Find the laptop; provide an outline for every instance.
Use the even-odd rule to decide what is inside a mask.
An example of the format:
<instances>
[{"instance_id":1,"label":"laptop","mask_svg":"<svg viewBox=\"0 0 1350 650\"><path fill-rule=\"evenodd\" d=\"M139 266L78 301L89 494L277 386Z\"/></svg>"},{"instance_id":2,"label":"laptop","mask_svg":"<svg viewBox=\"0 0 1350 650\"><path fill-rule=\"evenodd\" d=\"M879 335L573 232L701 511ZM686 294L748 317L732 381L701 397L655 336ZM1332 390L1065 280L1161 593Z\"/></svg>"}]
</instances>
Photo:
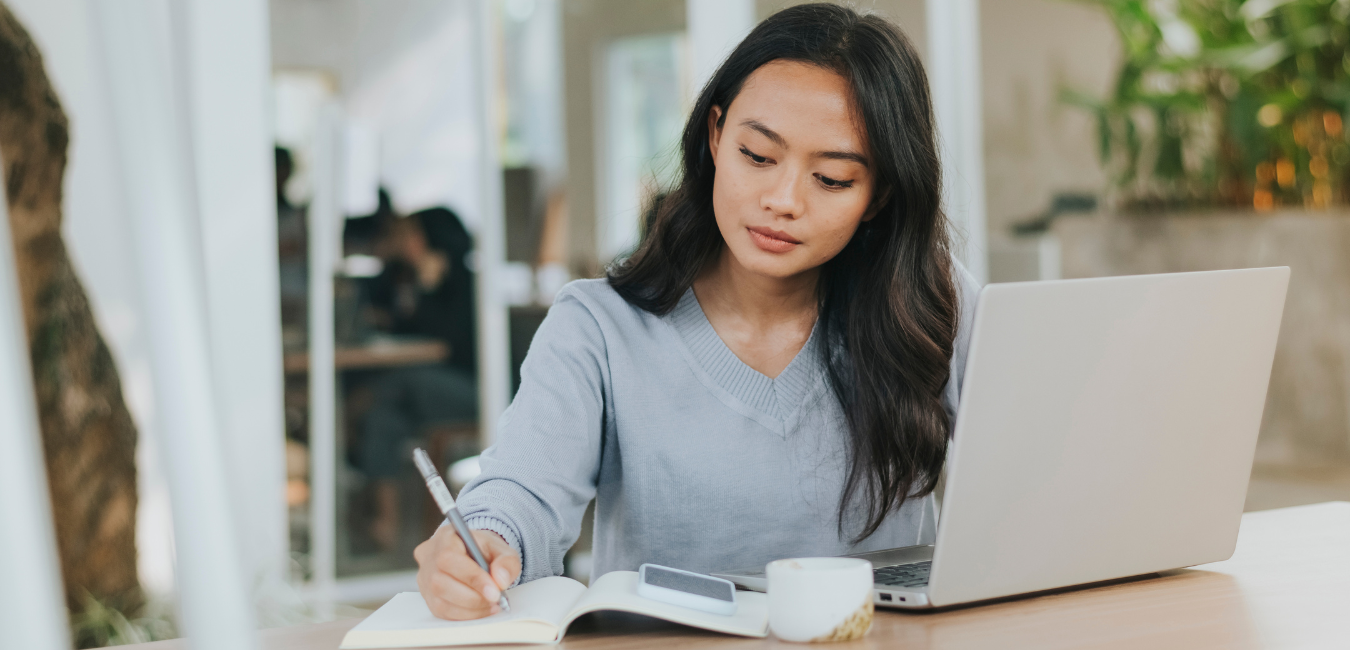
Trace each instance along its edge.
<instances>
[{"instance_id":1,"label":"laptop","mask_svg":"<svg viewBox=\"0 0 1350 650\"><path fill-rule=\"evenodd\" d=\"M943 607L1142 575L1228 559L1234 550L1284 306L1289 268L1271 268L989 285L979 295L961 399L949 454L946 485L934 544L852 555L873 562L875 605L897 608ZM764 567L714 574L750 590L766 590Z\"/></svg>"}]
</instances>

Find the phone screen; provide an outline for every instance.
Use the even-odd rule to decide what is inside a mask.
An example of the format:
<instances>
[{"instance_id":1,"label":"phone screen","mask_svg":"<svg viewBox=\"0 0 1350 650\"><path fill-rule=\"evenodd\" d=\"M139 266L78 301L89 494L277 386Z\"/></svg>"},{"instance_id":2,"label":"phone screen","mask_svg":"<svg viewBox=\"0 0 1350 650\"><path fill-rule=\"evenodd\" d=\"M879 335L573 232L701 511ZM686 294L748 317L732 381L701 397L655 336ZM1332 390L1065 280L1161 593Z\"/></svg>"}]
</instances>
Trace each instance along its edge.
<instances>
[{"instance_id":1,"label":"phone screen","mask_svg":"<svg viewBox=\"0 0 1350 650\"><path fill-rule=\"evenodd\" d=\"M720 581L689 574L671 571L648 565L645 570L645 582L650 585L688 593L723 601L734 602L734 587Z\"/></svg>"}]
</instances>

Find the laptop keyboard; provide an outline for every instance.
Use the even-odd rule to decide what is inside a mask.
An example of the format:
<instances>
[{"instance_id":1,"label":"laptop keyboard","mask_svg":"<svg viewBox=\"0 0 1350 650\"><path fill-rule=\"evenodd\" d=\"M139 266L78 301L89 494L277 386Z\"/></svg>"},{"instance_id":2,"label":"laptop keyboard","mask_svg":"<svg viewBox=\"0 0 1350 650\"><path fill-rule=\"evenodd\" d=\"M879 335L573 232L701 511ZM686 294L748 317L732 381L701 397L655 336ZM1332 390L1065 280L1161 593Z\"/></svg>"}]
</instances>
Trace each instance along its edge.
<instances>
[{"instance_id":1,"label":"laptop keyboard","mask_svg":"<svg viewBox=\"0 0 1350 650\"><path fill-rule=\"evenodd\" d=\"M923 587L927 586L931 564L931 560L915 563L885 567L874 570L874 583L879 585L910 588Z\"/></svg>"}]
</instances>

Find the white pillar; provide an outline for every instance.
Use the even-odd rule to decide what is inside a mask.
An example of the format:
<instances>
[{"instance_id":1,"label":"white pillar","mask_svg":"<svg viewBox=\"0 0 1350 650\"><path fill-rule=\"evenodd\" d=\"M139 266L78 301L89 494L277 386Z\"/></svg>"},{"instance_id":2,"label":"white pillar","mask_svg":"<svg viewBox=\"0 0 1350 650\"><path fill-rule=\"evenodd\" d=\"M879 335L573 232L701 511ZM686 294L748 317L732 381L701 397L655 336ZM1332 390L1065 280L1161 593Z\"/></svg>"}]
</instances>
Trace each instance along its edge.
<instances>
[{"instance_id":1,"label":"white pillar","mask_svg":"<svg viewBox=\"0 0 1350 650\"><path fill-rule=\"evenodd\" d=\"M982 283L988 280L988 260L983 150L979 23L979 0L927 0L928 73L932 94L943 167L943 206L953 226L956 252L970 272Z\"/></svg>"},{"instance_id":2,"label":"white pillar","mask_svg":"<svg viewBox=\"0 0 1350 650\"><path fill-rule=\"evenodd\" d=\"M184 70L202 230L211 354L227 477L248 581L257 588L271 590L286 576L289 544L285 500L284 427L274 166L272 148L268 11L265 0L181 0L176 42L186 64Z\"/></svg>"},{"instance_id":3,"label":"white pillar","mask_svg":"<svg viewBox=\"0 0 1350 650\"><path fill-rule=\"evenodd\" d=\"M342 117L338 105L329 103L322 108L316 125L313 174L313 197L308 212L308 308L310 485L310 547L311 583L321 618L331 618L334 597L336 549L336 424L337 396L335 366L334 290L333 277L337 262L337 246L343 216L340 209L342 166L341 147Z\"/></svg>"},{"instance_id":4,"label":"white pillar","mask_svg":"<svg viewBox=\"0 0 1350 650\"><path fill-rule=\"evenodd\" d=\"M64 650L71 647L44 461L16 266L4 189L0 183L0 532L0 590L0 631L9 647L43 650Z\"/></svg>"},{"instance_id":5,"label":"white pillar","mask_svg":"<svg viewBox=\"0 0 1350 650\"><path fill-rule=\"evenodd\" d=\"M132 226L149 338L155 401L173 507L181 627L194 649L246 650L259 647L253 613L248 599L219 433L204 294L205 283L193 160L189 147L185 99L173 67L181 62L173 49L170 8L167 0L94 1L102 59L112 102L117 143Z\"/></svg>"},{"instance_id":6,"label":"white pillar","mask_svg":"<svg viewBox=\"0 0 1350 650\"><path fill-rule=\"evenodd\" d=\"M691 59L690 82L692 86L689 96L695 99L716 70L735 47L756 25L754 0L686 0L686 20L689 50Z\"/></svg>"},{"instance_id":7,"label":"white pillar","mask_svg":"<svg viewBox=\"0 0 1350 650\"><path fill-rule=\"evenodd\" d=\"M474 51L478 59L475 88L479 109L479 148L483 190L480 217L475 244L476 259L477 332L479 379L480 440L486 448L495 438L498 419L509 403L510 387L510 359L508 309L500 293L499 277L505 264L505 245L502 170L498 148L501 131L496 104L500 31L490 0L474 0L476 29L472 30L477 41Z\"/></svg>"}]
</instances>

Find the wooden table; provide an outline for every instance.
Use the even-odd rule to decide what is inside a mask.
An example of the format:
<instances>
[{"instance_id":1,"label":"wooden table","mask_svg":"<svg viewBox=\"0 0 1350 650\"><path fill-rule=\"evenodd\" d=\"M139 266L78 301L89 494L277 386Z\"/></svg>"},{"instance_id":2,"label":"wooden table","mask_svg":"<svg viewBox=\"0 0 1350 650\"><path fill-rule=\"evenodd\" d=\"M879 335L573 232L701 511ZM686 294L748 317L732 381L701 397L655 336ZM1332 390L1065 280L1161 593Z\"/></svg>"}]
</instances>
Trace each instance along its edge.
<instances>
[{"instance_id":1,"label":"wooden table","mask_svg":"<svg viewBox=\"0 0 1350 650\"><path fill-rule=\"evenodd\" d=\"M950 649L979 648L1350 648L1350 503L1334 502L1244 514L1237 549L1231 560L1166 573L1160 577L935 613L905 613L879 609L872 633L863 640L827 646L841 650L859 648ZM803 648L772 639L745 639L710 633L634 616L609 614L587 616L575 622L561 647L573 650L609 650L625 648ZM263 631L264 649L333 650L358 619ZM141 650L166 650L186 648L179 640L132 646Z\"/></svg>"},{"instance_id":2,"label":"wooden table","mask_svg":"<svg viewBox=\"0 0 1350 650\"><path fill-rule=\"evenodd\" d=\"M431 339L392 339L379 339L363 345L336 347L334 353L334 365L336 370L350 370L440 363L449 357L449 346L442 341ZM283 370L288 375L308 373L309 369L309 352L289 352L283 356Z\"/></svg>"}]
</instances>

